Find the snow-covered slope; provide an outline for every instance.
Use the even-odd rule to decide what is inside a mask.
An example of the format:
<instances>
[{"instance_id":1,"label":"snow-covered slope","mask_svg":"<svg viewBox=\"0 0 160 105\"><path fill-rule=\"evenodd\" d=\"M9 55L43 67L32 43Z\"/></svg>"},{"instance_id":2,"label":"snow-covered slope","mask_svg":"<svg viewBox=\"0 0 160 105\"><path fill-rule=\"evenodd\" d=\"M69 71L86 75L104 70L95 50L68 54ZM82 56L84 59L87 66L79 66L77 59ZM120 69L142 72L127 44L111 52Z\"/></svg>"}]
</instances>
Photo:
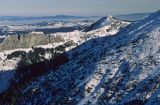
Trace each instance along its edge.
<instances>
[{"instance_id":1,"label":"snow-covered slope","mask_svg":"<svg viewBox=\"0 0 160 105\"><path fill-rule=\"evenodd\" d=\"M113 105L122 104L133 105L137 104L156 105L160 105L160 48L160 11L159 11L139 22L130 25L118 33L117 35L97 38L87 41L73 50L66 52L70 60L69 62L63 65L55 71L52 71L40 77L39 77L25 88L19 91L20 96L16 104L34 104L57 105Z\"/></svg>"},{"instance_id":2,"label":"snow-covered slope","mask_svg":"<svg viewBox=\"0 0 160 105\"><path fill-rule=\"evenodd\" d=\"M85 42L91 39L100 37L113 35L116 33L122 28L128 25L130 23L124 21L119 24L117 24L114 26L111 25L113 24L107 24L105 25L101 28L88 32L84 32L76 30L76 31L63 33L61 32L52 34L50 35L55 37L60 37L64 40L62 42L54 43L50 43L47 45L43 45L35 46L31 48L21 48L10 50L8 50L0 52L0 72L2 72L1 74L0 75L4 75L2 76L0 76L0 84L5 84L2 86L0 86L0 93L8 88L9 84L9 82L13 77L13 73L15 73L15 69L18 67L18 63L23 60L22 59L25 52L27 55L25 56L28 56L29 52L33 52L33 48L35 47L36 48L53 49L57 48L56 47L62 46L66 43L71 42L74 44L71 44L65 48L65 51L68 51ZM16 56L9 59L8 60L8 56L12 55L16 55L13 53L21 53L22 51L22 55ZM53 58L49 56L53 54L47 53L46 52L46 57L44 54L43 56L45 56L45 59L53 59ZM35 35L41 34L43 33L31 32ZM10 77L12 78L6 78L6 75ZM107 32L106 29L109 29ZM39 54L40 55L42 56L43 55ZM3 72L1 71L5 71ZM113 28L110 28L111 27Z\"/></svg>"},{"instance_id":3,"label":"snow-covered slope","mask_svg":"<svg viewBox=\"0 0 160 105\"><path fill-rule=\"evenodd\" d=\"M113 19L112 16L108 16L108 17L103 18L92 24L90 27L83 31L79 31L77 30L73 32L63 33L59 33L51 34L55 36L60 36L64 38L66 42L67 39L68 40L72 40L79 45L80 44L81 44L86 41L91 39L105 36L115 35L118 32L125 27L131 23L129 22L116 19ZM88 30L89 29L91 30Z\"/></svg>"}]
</instances>

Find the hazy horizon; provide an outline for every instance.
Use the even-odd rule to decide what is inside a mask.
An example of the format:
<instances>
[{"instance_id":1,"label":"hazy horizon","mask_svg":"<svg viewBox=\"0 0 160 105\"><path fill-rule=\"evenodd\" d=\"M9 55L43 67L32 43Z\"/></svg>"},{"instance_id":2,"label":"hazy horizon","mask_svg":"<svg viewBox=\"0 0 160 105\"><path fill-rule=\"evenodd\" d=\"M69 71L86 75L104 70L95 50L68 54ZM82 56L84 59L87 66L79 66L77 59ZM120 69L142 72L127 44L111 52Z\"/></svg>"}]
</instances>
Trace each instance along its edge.
<instances>
[{"instance_id":1,"label":"hazy horizon","mask_svg":"<svg viewBox=\"0 0 160 105\"><path fill-rule=\"evenodd\" d=\"M99 1L95 0L68 0L70 1L64 0L19 0L0 0L0 16L50 16L61 15L80 16L104 16L109 14L114 15L124 14L141 13L147 13L156 12L154 11L160 10L159 6L160 4L160 0L140 0L142 1L136 0L132 1L128 0L103 0Z\"/></svg>"}]
</instances>

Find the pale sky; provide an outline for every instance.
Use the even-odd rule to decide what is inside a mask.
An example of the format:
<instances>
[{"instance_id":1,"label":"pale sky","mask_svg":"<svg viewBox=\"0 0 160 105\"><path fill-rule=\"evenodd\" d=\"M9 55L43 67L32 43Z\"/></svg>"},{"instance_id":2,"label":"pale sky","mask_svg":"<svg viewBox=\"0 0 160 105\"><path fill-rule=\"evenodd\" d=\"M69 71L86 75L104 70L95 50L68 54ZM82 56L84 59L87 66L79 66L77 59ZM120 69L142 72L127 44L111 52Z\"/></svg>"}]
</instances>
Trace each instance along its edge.
<instances>
[{"instance_id":1,"label":"pale sky","mask_svg":"<svg viewBox=\"0 0 160 105\"><path fill-rule=\"evenodd\" d=\"M88 16L104 16L109 14L113 15L118 14L139 13L146 12L154 12L158 10L160 10L160 0L0 0L0 16L44 16L63 15L69 15Z\"/></svg>"}]
</instances>

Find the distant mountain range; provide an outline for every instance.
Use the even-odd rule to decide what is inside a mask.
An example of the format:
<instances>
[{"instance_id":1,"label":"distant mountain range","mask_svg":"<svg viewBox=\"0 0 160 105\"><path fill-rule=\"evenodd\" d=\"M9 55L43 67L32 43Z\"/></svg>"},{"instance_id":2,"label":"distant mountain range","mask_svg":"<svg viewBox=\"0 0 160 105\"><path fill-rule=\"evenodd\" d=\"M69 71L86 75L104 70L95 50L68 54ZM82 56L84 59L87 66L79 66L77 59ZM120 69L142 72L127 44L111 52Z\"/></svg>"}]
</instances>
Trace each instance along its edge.
<instances>
[{"instance_id":1,"label":"distant mountain range","mask_svg":"<svg viewBox=\"0 0 160 105\"><path fill-rule=\"evenodd\" d=\"M76 16L62 15L58 15L54 16L46 16L32 17L18 16L0 16L0 21L2 21L6 20L11 21L16 20L14 21L19 20L31 20L35 19L33 20L42 19L79 19L83 18L81 19L86 18L91 18L88 16ZM91 16L94 17L98 17L96 16Z\"/></svg>"},{"instance_id":2,"label":"distant mountain range","mask_svg":"<svg viewBox=\"0 0 160 105\"><path fill-rule=\"evenodd\" d=\"M63 15L57 15L53 16L34 16L36 17L32 16L0 16L0 21L15 21L19 20L17 21L22 20L30 20L45 19L77 19L92 18L100 18L100 16L77 16ZM133 13L135 14L120 15L113 16L120 19L122 19L132 21L141 20L150 15L152 13Z\"/></svg>"}]
</instances>

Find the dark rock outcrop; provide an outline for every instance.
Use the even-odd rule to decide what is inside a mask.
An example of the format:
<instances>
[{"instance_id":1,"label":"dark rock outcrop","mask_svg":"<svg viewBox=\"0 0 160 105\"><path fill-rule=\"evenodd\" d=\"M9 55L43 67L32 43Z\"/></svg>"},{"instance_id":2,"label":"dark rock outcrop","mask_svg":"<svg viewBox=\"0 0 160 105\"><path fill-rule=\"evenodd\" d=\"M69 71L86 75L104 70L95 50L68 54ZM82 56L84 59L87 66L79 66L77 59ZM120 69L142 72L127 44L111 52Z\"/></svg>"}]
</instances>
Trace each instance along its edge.
<instances>
[{"instance_id":1,"label":"dark rock outcrop","mask_svg":"<svg viewBox=\"0 0 160 105\"><path fill-rule=\"evenodd\" d=\"M10 50L18 48L28 48L34 46L40 45L44 45L49 43L62 42L64 41L63 38L62 38L58 36L54 37L56 36L41 34L28 34L26 35L14 35L8 36L4 39L3 40L2 42L1 40L0 47L0 51L6 50Z\"/></svg>"}]
</instances>

